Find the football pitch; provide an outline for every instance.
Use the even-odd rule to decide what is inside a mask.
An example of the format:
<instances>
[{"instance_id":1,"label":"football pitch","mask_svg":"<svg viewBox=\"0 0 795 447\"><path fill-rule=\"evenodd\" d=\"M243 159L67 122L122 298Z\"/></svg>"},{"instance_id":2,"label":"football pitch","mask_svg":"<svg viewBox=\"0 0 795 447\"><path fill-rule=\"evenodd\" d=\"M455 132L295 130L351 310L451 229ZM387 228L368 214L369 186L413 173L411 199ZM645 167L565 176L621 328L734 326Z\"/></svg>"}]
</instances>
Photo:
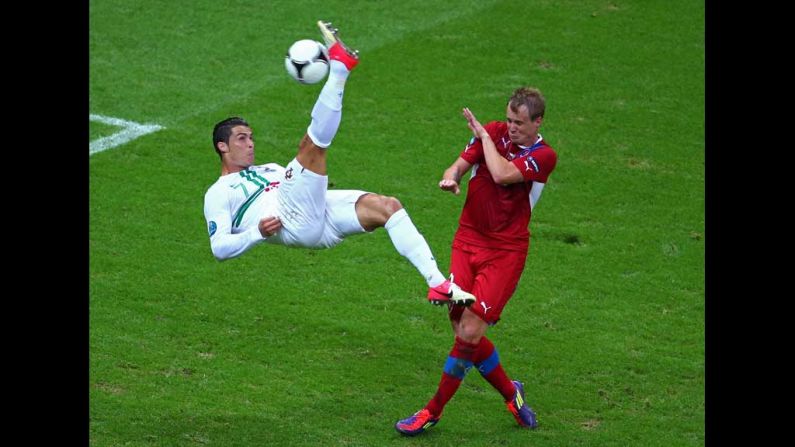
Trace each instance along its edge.
<instances>
[{"instance_id":1,"label":"football pitch","mask_svg":"<svg viewBox=\"0 0 795 447\"><path fill-rule=\"evenodd\" d=\"M705 444L705 6L703 1L404 0L400 2L354 1L215 1L91 0L89 4L89 441L92 446L696 446ZM366 190L398 197L433 250L442 272L448 271L451 244L465 196L440 192L436 183L472 136L460 111L468 106L483 123L504 119L506 98L520 85L537 86L547 98L542 134L560 157L531 220L531 243L524 274L499 324L488 331L509 377L525 382L526 398L539 416L538 430L519 429L497 392L474 371L467 376L437 425L415 439L399 436L392 424L422 408L434 393L454 338L444 308L428 304L426 284L411 264L396 252L385 230L350 238L331 250L300 250L262 245L235 259L219 263L212 255L203 214L203 194L220 174L219 159L212 147L212 125L229 116L240 115L252 123L257 143L256 163L287 163L295 154L322 84L303 86L288 77L282 60L291 42L306 38L322 40L315 24L318 19L333 21L345 41L361 51L361 61L346 85L341 127L329 151L329 181L332 188Z\"/></svg>"}]
</instances>

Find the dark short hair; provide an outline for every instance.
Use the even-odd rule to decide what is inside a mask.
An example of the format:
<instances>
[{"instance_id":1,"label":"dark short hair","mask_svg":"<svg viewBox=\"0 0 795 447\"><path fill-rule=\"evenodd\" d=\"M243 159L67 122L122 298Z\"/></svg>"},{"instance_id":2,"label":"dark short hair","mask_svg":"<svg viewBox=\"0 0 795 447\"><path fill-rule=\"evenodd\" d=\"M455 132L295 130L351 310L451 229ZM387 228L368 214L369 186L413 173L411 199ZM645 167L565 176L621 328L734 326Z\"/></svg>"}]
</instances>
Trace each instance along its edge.
<instances>
[{"instance_id":1,"label":"dark short hair","mask_svg":"<svg viewBox=\"0 0 795 447\"><path fill-rule=\"evenodd\" d=\"M543 117L545 112L545 98L538 89L529 87L521 87L514 91L508 102L510 109L514 112L518 113L520 106L525 105L527 108L530 120L534 120L539 117Z\"/></svg>"},{"instance_id":2,"label":"dark short hair","mask_svg":"<svg viewBox=\"0 0 795 447\"><path fill-rule=\"evenodd\" d=\"M243 118L237 117L230 117L216 124L213 130L213 147L220 157L222 154L218 147L219 142L229 143L229 139L232 133L232 129L233 127L242 125L250 128L250 126Z\"/></svg>"}]
</instances>

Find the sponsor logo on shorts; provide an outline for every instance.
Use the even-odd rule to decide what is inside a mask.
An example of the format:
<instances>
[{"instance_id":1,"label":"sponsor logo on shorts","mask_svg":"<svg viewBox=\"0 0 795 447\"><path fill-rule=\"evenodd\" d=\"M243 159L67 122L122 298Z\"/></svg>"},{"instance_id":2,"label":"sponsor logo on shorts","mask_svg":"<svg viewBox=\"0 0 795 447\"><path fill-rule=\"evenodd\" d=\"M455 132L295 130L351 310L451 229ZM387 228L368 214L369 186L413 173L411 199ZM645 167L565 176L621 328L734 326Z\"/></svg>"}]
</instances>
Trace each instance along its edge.
<instances>
[{"instance_id":1,"label":"sponsor logo on shorts","mask_svg":"<svg viewBox=\"0 0 795 447\"><path fill-rule=\"evenodd\" d=\"M480 305L483 307L484 311L483 310L484 315L486 314L489 309L494 308L486 305L488 304L484 303L486 302L480 301Z\"/></svg>"}]
</instances>

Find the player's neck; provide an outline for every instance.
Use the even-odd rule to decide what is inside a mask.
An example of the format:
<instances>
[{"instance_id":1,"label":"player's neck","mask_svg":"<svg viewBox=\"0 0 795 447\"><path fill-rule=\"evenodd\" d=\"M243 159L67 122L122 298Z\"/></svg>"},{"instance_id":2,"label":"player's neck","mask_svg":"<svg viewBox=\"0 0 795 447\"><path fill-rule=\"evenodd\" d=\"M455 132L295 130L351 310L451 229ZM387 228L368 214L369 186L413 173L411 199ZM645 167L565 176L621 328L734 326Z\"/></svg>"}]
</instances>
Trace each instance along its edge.
<instances>
[{"instance_id":1,"label":"player's neck","mask_svg":"<svg viewBox=\"0 0 795 447\"><path fill-rule=\"evenodd\" d=\"M245 169L247 169L247 167L235 166L229 166L225 164L222 164L221 172L221 176L224 176L229 174L233 174L241 171Z\"/></svg>"},{"instance_id":2,"label":"player's neck","mask_svg":"<svg viewBox=\"0 0 795 447\"><path fill-rule=\"evenodd\" d=\"M525 149L530 147L537 143L541 140L541 138L540 134L536 133L536 134L529 136L529 138L521 143L514 143L518 146Z\"/></svg>"}]
</instances>

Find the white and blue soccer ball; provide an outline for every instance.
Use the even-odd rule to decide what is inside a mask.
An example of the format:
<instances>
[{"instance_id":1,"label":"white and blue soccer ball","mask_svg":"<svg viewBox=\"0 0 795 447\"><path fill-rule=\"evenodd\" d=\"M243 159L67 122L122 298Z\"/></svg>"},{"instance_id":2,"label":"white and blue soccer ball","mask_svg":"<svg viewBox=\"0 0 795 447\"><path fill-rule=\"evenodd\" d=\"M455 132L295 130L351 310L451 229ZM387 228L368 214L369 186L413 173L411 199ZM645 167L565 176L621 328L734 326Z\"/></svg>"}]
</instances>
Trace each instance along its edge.
<instances>
[{"instance_id":1,"label":"white and blue soccer ball","mask_svg":"<svg viewBox=\"0 0 795 447\"><path fill-rule=\"evenodd\" d=\"M285 59L285 66L288 73L292 78L301 83L306 84L314 84L319 82L326 77L329 71L329 61L327 48L319 42L309 39L303 39L293 43L288 50Z\"/></svg>"}]
</instances>

